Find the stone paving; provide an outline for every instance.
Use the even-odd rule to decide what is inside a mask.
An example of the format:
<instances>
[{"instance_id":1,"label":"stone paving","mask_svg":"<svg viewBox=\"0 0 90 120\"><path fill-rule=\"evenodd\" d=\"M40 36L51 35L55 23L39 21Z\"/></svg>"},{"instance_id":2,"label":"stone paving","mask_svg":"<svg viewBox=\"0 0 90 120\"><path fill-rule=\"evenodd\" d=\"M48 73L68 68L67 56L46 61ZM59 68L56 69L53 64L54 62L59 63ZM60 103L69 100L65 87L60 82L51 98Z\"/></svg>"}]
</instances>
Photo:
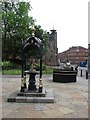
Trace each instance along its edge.
<instances>
[{"instance_id":1,"label":"stone paving","mask_svg":"<svg viewBox=\"0 0 90 120\"><path fill-rule=\"evenodd\" d=\"M46 89L48 88L52 89L54 96L55 102L53 103L13 103L7 102L7 98L11 93L15 91L20 90L20 84L21 76L7 76L3 75L2 78L2 117L5 118L88 118L88 80L87 80L83 77L81 77L77 76L77 82L75 83L61 83L53 82L53 76L52 74L50 75L43 75L43 84ZM39 75L36 76L37 82L38 82ZM28 80L28 75L27 77L27 82Z\"/></svg>"}]
</instances>

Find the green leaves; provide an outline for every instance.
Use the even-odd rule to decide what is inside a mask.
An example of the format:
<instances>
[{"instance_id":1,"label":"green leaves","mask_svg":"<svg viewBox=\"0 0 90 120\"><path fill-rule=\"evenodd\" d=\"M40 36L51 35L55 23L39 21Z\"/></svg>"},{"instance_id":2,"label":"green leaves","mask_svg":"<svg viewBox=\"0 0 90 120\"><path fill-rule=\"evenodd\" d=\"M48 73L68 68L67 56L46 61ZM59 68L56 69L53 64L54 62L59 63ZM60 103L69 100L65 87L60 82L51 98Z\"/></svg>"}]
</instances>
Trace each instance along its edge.
<instances>
[{"instance_id":1,"label":"green leaves","mask_svg":"<svg viewBox=\"0 0 90 120\"><path fill-rule=\"evenodd\" d=\"M16 58L18 56L20 56L20 45L21 41L26 39L31 36L32 32L32 29L31 29L34 24L36 31L35 29L35 33L36 37L38 37L42 40L45 45L46 48L47 43L46 45L47 37L47 33L42 29L40 25L35 25L36 20L35 19L34 20L32 16L28 16L28 12L30 12L32 7L31 6L29 2L2 2L2 46L3 44L2 50L3 54L2 55L3 60L8 60L10 56L11 57Z\"/></svg>"},{"instance_id":2,"label":"green leaves","mask_svg":"<svg viewBox=\"0 0 90 120\"><path fill-rule=\"evenodd\" d=\"M20 43L22 39L25 40L29 35L29 30L30 22L32 22L29 16L28 17L28 12L31 8L30 4L29 3L21 2L16 3L2 2L2 25L3 23L2 30L2 36L3 48L2 46L3 50L3 59L7 59L5 60L9 59L10 56L15 57L20 54L19 53L18 51L20 47ZM6 56L6 52L8 53Z\"/></svg>"}]
</instances>

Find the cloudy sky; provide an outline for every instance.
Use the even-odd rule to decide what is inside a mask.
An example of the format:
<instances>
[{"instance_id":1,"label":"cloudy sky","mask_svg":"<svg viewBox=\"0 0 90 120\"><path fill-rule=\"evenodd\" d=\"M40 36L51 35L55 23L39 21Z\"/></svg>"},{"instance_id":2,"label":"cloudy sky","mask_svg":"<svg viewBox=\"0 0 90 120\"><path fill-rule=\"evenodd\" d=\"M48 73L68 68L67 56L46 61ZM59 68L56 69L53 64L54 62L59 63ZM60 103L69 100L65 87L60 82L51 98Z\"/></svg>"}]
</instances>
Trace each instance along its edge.
<instances>
[{"instance_id":1,"label":"cloudy sky","mask_svg":"<svg viewBox=\"0 0 90 120\"><path fill-rule=\"evenodd\" d=\"M31 1L32 11L30 13L31 16L37 20L37 23L35 24L41 25L44 30L50 31L53 27L53 25L55 30L56 28L57 32L57 43L58 51L61 52L68 49L69 47L74 46L82 46L88 48L88 0L29 0Z\"/></svg>"}]
</instances>

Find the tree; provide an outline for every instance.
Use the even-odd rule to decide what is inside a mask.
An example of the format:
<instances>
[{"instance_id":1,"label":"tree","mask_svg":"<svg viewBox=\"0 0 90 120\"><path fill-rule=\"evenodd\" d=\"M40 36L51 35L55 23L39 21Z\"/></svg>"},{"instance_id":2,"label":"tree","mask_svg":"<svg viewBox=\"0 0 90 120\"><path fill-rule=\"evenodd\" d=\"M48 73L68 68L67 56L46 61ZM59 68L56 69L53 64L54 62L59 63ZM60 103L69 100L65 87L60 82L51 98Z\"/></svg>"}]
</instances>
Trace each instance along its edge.
<instances>
[{"instance_id":1,"label":"tree","mask_svg":"<svg viewBox=\"0 0 90 120\"><path fill-rule=\"evenodd\" d=\"M13 3L13 2L11 3L7 2L3 2L2 5L2 42L3 48L2 46L3 50L2 48L3 54L3 59L8 59L11 55L14 59L15 58L18 52L20 47L20 43L21 41L26 39L30 35L29 30L30 32L30 25L31 27L34 23L36 21L32 18L34 17L29 17L28 15L28 11L31 10L31 7L29 3L23 2Z\"/></svg>"},{"instance_id":2,"label":"tree","mask_svg":"<svg viewBox=\"0 0 90 120\"><path fill-rule=\"evenodd\" d=\"M44 52L48 51L47 50L47 42L48 40L47 31L43 30L40 25L35 25L35 36L39 38L43 41L44 47Z\"/></svg>"},{"instance_id":3,"label":"tree","mask_svg":"<svg viewBox=\"0 0 90 120\"><path fill-rule=\"evenodd\" d=\"M31 33L32 33L32 29L31 29L34 24L36 31L35 29L35 33L36 37L39 37L42 41L43 39L43 42L46 49L47 41L47 32L42 29L40 25L35 25L36 20L35 19L34 20L32 16L28 16L28 12L30 12L32 7L31 7L30 3L26 2L2 2L2 59L4 60L8 60L11 56L14 60L17 56L20 56L20 46L21 42L29 37L30 37Z\"/></svg>"}]
</instances>

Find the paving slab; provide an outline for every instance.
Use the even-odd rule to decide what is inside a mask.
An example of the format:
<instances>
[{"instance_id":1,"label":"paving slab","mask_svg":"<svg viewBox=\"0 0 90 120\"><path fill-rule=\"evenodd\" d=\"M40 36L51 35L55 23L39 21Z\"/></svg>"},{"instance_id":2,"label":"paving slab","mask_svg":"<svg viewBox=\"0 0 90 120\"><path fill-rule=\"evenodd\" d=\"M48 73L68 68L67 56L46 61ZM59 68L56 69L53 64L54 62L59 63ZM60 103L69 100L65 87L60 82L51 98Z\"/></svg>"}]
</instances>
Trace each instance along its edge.
<instances>
[{"instance_id":1,"label":"paving slab","mask_svg":"<svg viewBox=\"0 0 90 120\"><path fill-rule=\"evenodd\" d=\"M88 80L84 79L86 78L84 77L77 76L77 82L75 83L54 83L52 79L53 79L53 75L52 74L50 75L43 75L43 84L46 90L49 90L49 94L51 89L54 99L54 103L33 103L27 102L29 103L23 102L24 103L17 102L19 103L13 102L8 102L6 101L8 97L9 96L16 91L19 91L21 83L20 82L21 78L20 77L22 76L3 76L2 85L2 114L3 118L88 118ZM38 81L39 76L36 77L37 81ZM26 100L28 101L30 99L26 99L25 97L25 102ZM28 75L27 77L27 84L28 82ZM48 92L47 95L49 95Z\"/></svg>"},{"instance_id":2,"label":"paving slab","mask_svg":"<svg viewBox=\"0 0 90 120\"><path fill-rule=\"evenodd\" d=\"M32 111L27 113L25 118L46 118L46 117L43 111Z\"/></svg>"},{"instance_id":3,"label":"paving slab","mask_svg":"<svg viewBox=\"0 0 90 120\"><path fill-rule=\"evenodd\" d=\"M49 110L51 109L44 104L37 104L34 106L35 110L42 111Z\"/></svg>"},{"instance_id":4,"label":"paving slab","mask_svg":"<svg viewBox=\"0 0 90 120\"><path fill-rule=\"evenodd\" d=\"M56 118L61 117L62 119L63 113L57 110L46 110L48 111L43 111L47 119L48 118Z\"/></svg>"},{"instance_id":5,"label":"paving slab","mask_svg":"<svg viewBox=\"0 0 90 120\"><path fill-rule=\"evenodd\" d=\"M67 107L60 107L58 110L64 114L66 114L74 112L74 110Z\"/></svg>"}]
</instances>

